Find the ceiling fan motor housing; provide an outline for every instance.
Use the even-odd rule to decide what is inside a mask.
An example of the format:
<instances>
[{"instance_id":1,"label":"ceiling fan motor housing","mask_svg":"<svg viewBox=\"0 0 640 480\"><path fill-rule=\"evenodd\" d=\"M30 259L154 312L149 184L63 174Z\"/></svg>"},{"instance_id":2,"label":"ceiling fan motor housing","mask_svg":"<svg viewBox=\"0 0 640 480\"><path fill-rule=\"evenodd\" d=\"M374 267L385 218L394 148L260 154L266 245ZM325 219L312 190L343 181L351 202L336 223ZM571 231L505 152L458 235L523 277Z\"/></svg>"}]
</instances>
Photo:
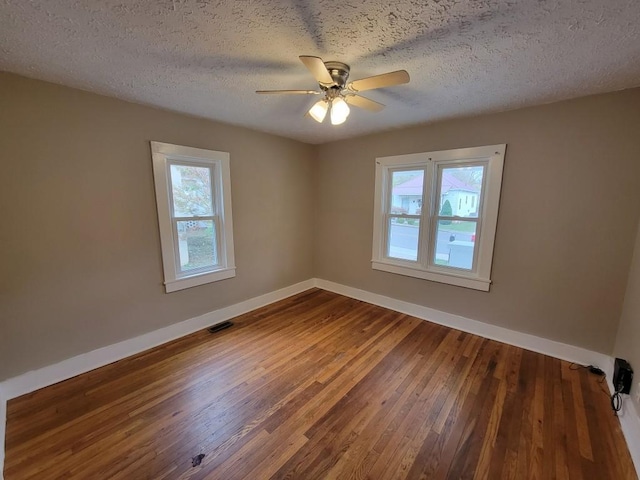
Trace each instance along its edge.
<instances>
[{"instance_id":1,"label":"ceiling fan motor housing","mask_svg":"<svg viewBox=\"0 0 640 480\"><path fill-rule=\"evenodd\" d=\"M328 61L324 63L330 75L335 83L335 85L326 85L320 84L323 89L327 89L332 87L341 90L345 88L349 75L350 69L349 65L341 62L333 61Z\"/></svg>"}]
</instances>

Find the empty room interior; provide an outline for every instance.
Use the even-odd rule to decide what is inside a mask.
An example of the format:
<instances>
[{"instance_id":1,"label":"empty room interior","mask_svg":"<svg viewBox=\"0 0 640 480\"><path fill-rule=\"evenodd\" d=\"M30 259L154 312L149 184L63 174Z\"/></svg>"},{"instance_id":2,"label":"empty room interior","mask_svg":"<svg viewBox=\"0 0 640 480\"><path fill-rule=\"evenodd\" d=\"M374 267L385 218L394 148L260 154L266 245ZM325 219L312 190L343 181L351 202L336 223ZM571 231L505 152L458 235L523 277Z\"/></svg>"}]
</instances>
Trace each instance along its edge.
<instances>
[{"instance_id":1,"label":"empty room interior","mask_svg":"<svg viewBox=\"0 0 640 480\"><path fill-rule=\"evenodd\" d=\"M247 2L183 0L6 1L0 5L0 144L3 154L0 178L0 479L21 479L636 479L640 470L640 372L640 298L640 3L631 0L477 1L438 0L385 2L266 0Z\"/></svg>"}]
</instances>

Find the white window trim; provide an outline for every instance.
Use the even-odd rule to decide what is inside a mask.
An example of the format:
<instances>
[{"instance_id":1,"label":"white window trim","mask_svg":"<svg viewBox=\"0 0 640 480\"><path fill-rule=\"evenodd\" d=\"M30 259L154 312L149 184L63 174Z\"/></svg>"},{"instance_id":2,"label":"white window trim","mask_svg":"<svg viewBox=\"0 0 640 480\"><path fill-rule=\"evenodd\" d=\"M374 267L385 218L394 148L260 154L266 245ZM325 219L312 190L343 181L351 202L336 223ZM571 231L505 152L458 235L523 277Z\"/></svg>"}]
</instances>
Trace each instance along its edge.
<instances>
[{"instance_id":1,"label":"white window trim","mask_svg":"<svg viewBox=\"0 0 640 480\"><path fill-rule=\"evenodd\" d=\"M491 271L506 144L494 145L376 158L376 169L372 269L479 290L488 291L491 283ZM478 225L479 230L474 269L468 272L434 265L428 260L431 256L430 250L436 247L431 240L431 231L434 227L433 220L437 203L437 165L469 162L482 162L488 165L485 175L481 201L481 221ZM389 197L390 170L396 168L425 168L424 186L425 190L420 217L420 238L426 237L428 241L420 240L418 247L420 251L418 262L400 260L385 255L386 236L386 203Z\"/></svg>"},{"instance_id":2,"label":"white window trim","mask_svg":"<svg viewBox=\"0 0 640 480\"><path fill-rule=\"evenodd\" d=\"M234 277L236 273L234 254L232 210L231 202L230 159L229 153L175 145L152 141L151 145L155 186L163 264L165 289L167 293ZM169 167L172 161L196 163L214 167L220 173L212 178L212 182L217 182L214 186L214 202L215 214L219 216L218 248L219 264L213 269L188 275L180 275L176 260L178 250L173 233L170 193Z\"/></svg>"}]
</instances>

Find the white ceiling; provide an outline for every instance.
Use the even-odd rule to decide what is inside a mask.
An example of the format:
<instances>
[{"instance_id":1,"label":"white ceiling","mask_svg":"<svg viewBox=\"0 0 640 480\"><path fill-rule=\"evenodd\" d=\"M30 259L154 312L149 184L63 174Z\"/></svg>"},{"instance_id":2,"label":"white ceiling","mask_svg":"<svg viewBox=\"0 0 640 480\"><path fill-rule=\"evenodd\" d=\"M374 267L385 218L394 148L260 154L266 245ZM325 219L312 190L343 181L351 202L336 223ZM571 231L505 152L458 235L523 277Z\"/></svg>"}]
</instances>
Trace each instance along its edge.
<instances>
[{"instance_id":1,"label":"white ceiling","mask_svg":"<svg viewBox=\"0 0 640 480\"><path fill-rule=\"evenodd\" d=\"M320 143L440 119L515 108L640 85L640 0L374 0L1 0L0 5L0 69L111 96L248 127L311 143ZM303 116L317 96L263 96L253 93L258 89L313 89L318 86L297 57L304 53L351 64L351 80L404 68L411 74L411 83L363 94L388 106L378 114L354 108L345 125L319 124Z\"/></svg>"}]
</instances>

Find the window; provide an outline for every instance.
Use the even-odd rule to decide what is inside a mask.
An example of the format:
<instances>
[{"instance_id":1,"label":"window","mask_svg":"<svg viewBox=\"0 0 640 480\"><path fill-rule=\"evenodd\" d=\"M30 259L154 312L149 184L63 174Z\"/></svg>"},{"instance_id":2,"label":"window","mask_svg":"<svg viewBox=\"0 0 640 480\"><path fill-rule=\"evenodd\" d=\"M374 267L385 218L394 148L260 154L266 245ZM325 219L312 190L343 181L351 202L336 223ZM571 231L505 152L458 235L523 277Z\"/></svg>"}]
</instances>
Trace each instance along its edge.
<instances>
[{"instance_id":1,"label":"window","mask_svg":"<svg viewBox=\"0 0 640 480\"><path fill-rule=\"evenodd\" d=\"M157 142L151 142L157 206L158 212L166 293L233 277L235 273L231 205L229 153L180 146Z\"/></svg>"},{"instance_id":2,"label":"window","mask_svg":"<svg viewBox=\"0 0 640 480\"><path fill-rule=\"evenodd\" d=\"M379 270L485 291L489 291L491 267L506 144L378 158L376 162L376 179L372 268ZM416 210L412 205L421 205Z\"/></svg>"}]
</instances>

